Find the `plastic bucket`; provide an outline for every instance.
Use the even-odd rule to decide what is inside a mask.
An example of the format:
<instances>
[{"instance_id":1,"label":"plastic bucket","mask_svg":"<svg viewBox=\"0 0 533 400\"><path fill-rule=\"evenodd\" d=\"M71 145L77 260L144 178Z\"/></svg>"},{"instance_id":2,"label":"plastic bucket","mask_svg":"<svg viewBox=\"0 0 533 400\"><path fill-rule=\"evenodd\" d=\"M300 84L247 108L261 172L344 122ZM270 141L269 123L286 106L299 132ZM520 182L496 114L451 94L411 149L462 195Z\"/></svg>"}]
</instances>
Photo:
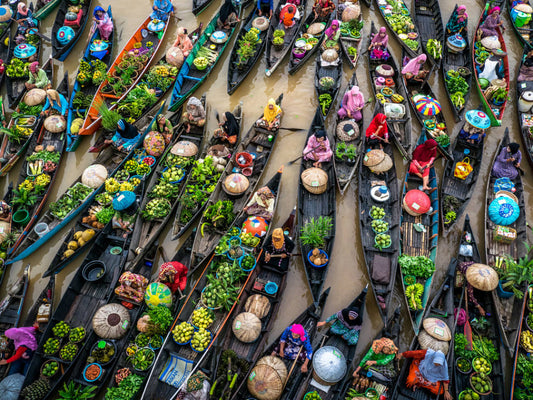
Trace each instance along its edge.
<instances>
[{"instance_id":1,"label":"plastic bucket","mask_svg":"<svg viewBox=\"0 0 533 400\"><path fill-rule=\"evenodd\" d=\"M312 256L313 250L312 250L308 252L307 257L307 261L315 268L322 268L328 265L329 263L329 257L327 262L326 263L321 265L317 265L312 262L311 263L310 257ZM320 249L319 248L320 253L324 255L328 256L326 252L324 250Z\"/></svg>"},{"instance_id":2,"label":"plastic bucket","mask_svg":"<svg viewBox=\"0 0 533 400\"><path fill-rule=\"evenodd\" d=\"M497 291L498 296L505 299L511 298L514 294L512 291L510 292L504 290L502 286L502 281L500 280L498 284Z\"/></svg>"},{"instance_id":3,"label":"plastic bucket","mask_svg":"<svg viewBox=\"0 0 533 400\"><path fill-rule=\"evenodd\" d=\"M34 229L35 233L40 237L42 237L46 235L49 231L49 229L48 224L44 223L45 222L41 222L37 224Z\"/></svg>"},{"instance_id":4,"label":"plastic bucket","mask_svg":"<svg viewBox=\"0 0 533 400\"><path fill-rule=\"evenodd\" d=\"M93 282L100 280L104 276L106 272L106 266L103 262L98 260L95 260L88 263L83 267L82 274L83 277L86 281Z\"/></svg>"},{"instance_id":5,"label":"plastic bucket","mask_svg":"<svg viewBox=\"0 0 533 400\"><path fill-rule=\"evenodd\" d=\"M20 209L15 212L12 217L14 223L18 225L23 225L27 224L30 219L30 215L27 209Z\"/></svg>"},{"instance_id":6,"label":"plastic bucket","mask_svg":"<svg viewBox=\"0 0 533 400\"><path fill-rule=\"evenodd\" d=\"M85 381L90 382L94 382L98 380L102 376L103 370L102 366L100 364L96 363L91 363L86 366L83 371L83 377ZM99 373L97 377L93 379L88 379L86 376L86 372L90 366L95 366L99 367Z\"/></svg>"}]
</instances>

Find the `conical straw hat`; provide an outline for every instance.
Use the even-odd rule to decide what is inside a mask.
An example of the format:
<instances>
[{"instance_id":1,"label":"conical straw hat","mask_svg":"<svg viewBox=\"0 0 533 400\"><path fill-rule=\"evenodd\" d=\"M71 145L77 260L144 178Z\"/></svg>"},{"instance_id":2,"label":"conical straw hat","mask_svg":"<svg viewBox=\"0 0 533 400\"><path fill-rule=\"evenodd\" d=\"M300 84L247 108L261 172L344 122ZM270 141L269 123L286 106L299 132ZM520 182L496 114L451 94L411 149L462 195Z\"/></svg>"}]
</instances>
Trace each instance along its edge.
<instances>
[{"instance_id":1,"label":"conical straw hat","mask_svg":"<svg viewBox=\"0 0 533 400\"><path fill-rule=\"evenodd\" d=\"M177 143L171 148L170 153L174 155L182 156L187 157L194 156L198 153L198 149L197 145L192 142L186 140L182 140Z\"/></svg>"},{"instance_id":2,"label":"conical straw hat","mask_svg":"<svg viewBox=\"0 0 533 400\"><path fill-rule=\"evenodd\" d=\"M323 170L319 168L312 167L307 169L302 172L301 176L302 182L305 188L310 192L314 194L320 194L324 193L327 189L328 177L327 173Z\"/></svg>"},{"instance_id":3,"label":"conical straw hat","mask_svg":"<svg viewBox=\"0 0 533 400\"><path fill-rule=\"evenodd\" d=\"M372 171L380 173L385 172L391 169L393 165L393 162L391 158L388 154L384 153L384 157L382 161L376 165L372 167L371 168Z\"/></svg>"},{"instance_id":4,"label":"conical straw hat","mask_svg":"<svg viewBox=\"0 0 533 400\"><path fill-rule=\"evenodd\" d=\"M429 335L425 330L421 330L418 336L418 341L422 349L426 349L430 348L436 351L438 350L442 351L446 355L449 350L449 342L445 341L438 340Z\"/></svg>"},{"instance_id":5,"label":"conical straw hat","mask_svg":"<svg viewBox=\"0 0 533 400\"><path fill-rule=\"evenodd\" d=\"M247 387L254 397L260 400L276 400L281 396L287 376L287 369L282 360L274 356L267 356L260 359L247 380Z\"/></svg>"},{"instance_id":6,"label":"conical straw hat","mask_svg":"<svg viewBox=\"0 0 533 400\"><path fill-rule=\"evenodd\" d=\"M467 268L466 274L466 278L468 282L475 288L484 291L490 291L494 290L498 286L499 278L497 273L492 267L482 264L476 263Z\"/></svg>"},{"instance_id":7,"label":"conical straw hat","mask_svg":"<svg viewBox=\"0 0 533 400\"><path fill-rule=\"evenodd\" d=\"M384 151L379 149L375 149L368 152L364 155L363 164L368 167L371 168L383 161L386 155Z\"/></svg>"},{"instance_id":8,"label":"conical straw hat","mask_svg":"<svg viewBox=\"0 0 533 400\"><path fill-rule=\"evenodd\" d=\"M443 341L450 341L452 337L450 329L445 322L440 319L436 318L427 318L423 320L423 327L426 332L431 336L436 339Z\"/></svg>"}]
</instances>

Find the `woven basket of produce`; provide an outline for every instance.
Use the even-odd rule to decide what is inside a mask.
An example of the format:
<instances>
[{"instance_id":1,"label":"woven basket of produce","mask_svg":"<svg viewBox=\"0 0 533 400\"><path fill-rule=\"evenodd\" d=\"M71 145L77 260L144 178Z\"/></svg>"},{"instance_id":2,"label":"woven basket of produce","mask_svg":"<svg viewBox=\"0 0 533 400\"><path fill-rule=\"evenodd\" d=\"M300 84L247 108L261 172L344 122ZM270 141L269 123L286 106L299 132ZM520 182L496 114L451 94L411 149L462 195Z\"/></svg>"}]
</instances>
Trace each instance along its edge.
<instances>
[{"instance_id":1,"label":"woven basket of produce","mask_svg":"<svg viewBox=\"0 0 533 400\"><path fill-rule=\"evenodd\" d=\"M319 22L311 24L307 30L307 33L311 35L319 35L325 28L325 24L323 23L317 23Z\"/></svg>"},{"instance_id":2,"label":"woven basket of produce","mask_svg":"<svg viewBox=\"0 0 533 400\"><path fill-rule=\"evenodd\" d=\"M269 20L265 17L258 17L254 19L252 23L252 26L260 31L264 31L268 29L269 25Z\"/></svg>"},{"instance_id":3,"label":"woven basket of produce","mask_svg":"<svg viewBox=\"0 0 533 400\"><path fill-rule=\"evenodd\" d=\"M186 140L182 140L177 143L171 148L170 152L171 154L180 156L187 157L195 156L198 152L198 148L196 144L192 142Z\"/></svg>"},{"instance_id":4,"label":"woven basket of produce","mask_svg":"<svg viewBox=\"0 0 533 400\"><path fill-rule=\"evenodd\" d=\"M238 173L234 173L227 176L222 187L224 191L228 194L232 196L238 196L242 194L247 190L249 186L249 181L247 177L242 174Z\"/></svg>"},{"instance_id":5,"label":"woven basket of produce","mask_svg":"<svg viewBox=\"0 0 533 400\"><path fill-rule=\"evenodd\" d=\"M351 120L345 120L340 122L337 126L336 131L336 135L338 139L342 141L347 142L354 140L358 137L360 133L359 131L359 127L355 121Z\"/></svg>"},{"instance_id":6,"label":"woven basket of produce","mask_svg":"<svg viewBox=\"0 0 533 400\"><path fill-rule=\"evenodd\" d=\"M376 68L376 73L381 76L384 77L390 77L394 75L394 71L392 67L390 65L386 64L382 64L377 67Z\"/></svg>"},{"instance_id":7,"label":"woven basket of produce","mask_svg":"<svg viewBox=\"0 0 533 400\"><path fill-rule=\"evenodd\" d=\"M342 22L348 22L352 20L358 19L361 13L361 9L359 5L359 4L348 5L343 11L342 14Z\"/></svg>"},{"instance_id":8,"label":"woven basket of produce","mask_svg":"<svg viewBox=\"0 0 533 400\"><path fill-rule=\"evenodd\" d=\"M34 88L27 92L23 100L24 103L29 106L34 106L36 105L41 104L45 101L46 95L46 91L42 89Z\"/></svg>"},{"instance_id":9,"label":"woven basket of produce","mask_svg":"<svg viewBox=\"0 0 533 400\"><path fill-rule=\"evenodd\" d=\"M233 321L232 330L234 334L238 340L244 343L251 343L255 341L260 335L262 326L261 321L255 314L248 312L244 312L237 315Z\"/></svg>"},{"instance_id":10,"label":"woven basket of produce","mask_svg":"<svg viewBox=\"0 0 533 400\"><path fill-rule=\"evenodd\" d=\"M104 339L120 339L127 333L130 322L130 315L128 310L120 304L114 303L110 303L99 308L92 318L92 326L95 333L100 337Z\"/></svg>"},{"instance_id":11,"label":"woven basket of produce","mask_svg":"<svg viewBox=\"0 0 533 400\"><path fill-rule=\"evenodd\" d=\"M254 397L260 400L276 400L281 396L287 376L287 368L280 358L273 356L266 356L259 360L247 380L247 387Z\"/></svg>"},{"instance_id":12,"label":"woven basket of produce","mask_svg":"<svg viewBox=\"0 0 533 400\"><path fill-rule=\"evenodd\" d=\"M306 190L314 194L321 194L325 192L327 188L328 182L328 177L327 173L323 170L319 168L312 167L307 169L302 172L301 176L302 182Z\"/></svg>"},{"instance_id":13,"label":"woven basket of produce","mask_svg":"<svg viewBox=\"0 0 533 400\"><path fill-rule=\"evenodd\" d=\"M413 216L418 216L422 215L426 213L430 210L431 206L431 201L429 197L425 192L415 189L414 189L407 192L403 199L402 203L404 210L408 213Z\"/></svg>"},{"instance_id":14,"label":"woven basket of produce","mask_svg":"<svg viewBox=\"0 0 533 400\"><path fill-rule=\"evenodd\" d=\"M449 350L449 342L445 341L438 340L429 335L423 328L419 333L418 337L418 341L422 349L426 349L430 348L436 351L440 350L442 352L446 355Z\"/></svg>"},{"instance_id":15,"label":"woven basket of produce","mask_svg":"<svg viewBox=\"0 0 533 400\"><path fill-rule=\"evenodd\" d=\"M244 309L247 312L254 314L261 319L267 315L270 310L271 306L270 301L264 296L259 294L255 294L247 298Z\"/></svg>"},{"instance_id":16,"label":"woven basket of produce","mask_svg":"<svg viewBox=\"0 0 533 400\"><path fill-rule=\"evenodd\" d=\"M46 118L44 122L44 126L47 131L54 133L58 133L63 132L66 128L66 123L65 118L61 115L54 115Z\"/></svg>"},{"instance_id":17,"label":"woven basket of produce","mask_svg":"<svg viewBox=\"0 0 533 400\"><path fill-rule=\"evenodd\" d=\"M436 339L444 341L450 341L452 337L450 329L446 323L440 319L431 317L432 318L427 318L423 320L423 327L426 332L431 336Z\"/></svg>"},{"instance_id":18,"label":"woven basket of produce","mask_svg":"<svg viewBox=\"0 0 533 400\"><path fill-rule=\"evenodd\" d=\"M475 263L468 267L466 274L466 278L469 283L475 288L479 290L488 292L494 290L498 286L499 280L498 273L490 266L478 263Z\"/></svg>"},{"instance_id":19,"label":"woven basket of produce","mask_svg":"<svg viewBox=\"0 0 533 400\"><path fill-rule=\"evenodd\" d=\"M81 180L84 185L89 187L95 189L103 185L108 176L108 171L103 165L99 164L93 164L88 167L83 171L82 175Z\"/></svg>"}]
</instances>

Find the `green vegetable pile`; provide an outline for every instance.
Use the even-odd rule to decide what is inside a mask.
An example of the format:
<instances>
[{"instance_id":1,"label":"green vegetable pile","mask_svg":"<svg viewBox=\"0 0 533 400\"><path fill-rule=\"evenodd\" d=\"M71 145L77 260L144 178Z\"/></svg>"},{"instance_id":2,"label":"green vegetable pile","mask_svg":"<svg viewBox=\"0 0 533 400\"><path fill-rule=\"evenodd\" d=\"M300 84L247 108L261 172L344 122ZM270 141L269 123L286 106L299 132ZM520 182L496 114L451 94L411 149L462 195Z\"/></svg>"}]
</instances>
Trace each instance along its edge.
<instances>
[{"instance_id":1,"label":"green vegetable pile","mask_svg":"<svg viewBox=\"0 0 533 400\"><path fill-rule=\"evenodd\" d=\"M426 45L427 52L436 60L439 60L442 56L442 46L441 42L435 39L429 39Z\"/></svg>"},{"instance_id":2,"label":"green vegetable pile","mask_svg":"<svg viewBox=\"0 0 533 400\"><path fill-rule=\"evenodd\" d=\"M328 93L324 93L319 96L319 103L322 110L322 115L326 115L331 105L332 101L332 96Z\"/></svg>"},{"instance_id":3,"label":"green vegetable pile","mask_svg":"<svg viewBox=\"0 0 533 400\"><path fill-rule=\"evenodd\" d=\"M53 327L52 331L54 335L55 336L60 338L64 337L68 335L70 331L70 326L66 323L64 321L60 321Z\"/></svg>"},{"instance_id":4,"label":"green vegetable pile","mask_svg":"<svg viewBox=\"0 0 533 400\"><path fill-rule=\"evenodd\" d=\"M111 207L105 207L107 208L103 208L98 212L96 214L97 221L105 225L111 221L115 213L115 210Z\"/></svg>"},{"instance_id":5,"label":"green vegetable pile","mask_svg":"<svg viewBox=\"0 0 533 400\"><path fill-rule=\"evenodd\" d=\"M136 344L140 347L146 347L148 344L150 339L149 336L143 333L141 333L137 335L135 339L135 344Z\"/></svg>"},{"instance_id":6,"label":"green vegetable pile","mask_svg":"<svg viewBox=\"0 0 533 400\"><path fill-rule=\"evenodd\" d=\"M59 340L56 338L49 338L45 343L43 347L44 351L44 353L50 355L55 353L58 351L60 344Z\"/></svg>"},{"instance_id":7,"label":"green vegetable pile","mask_svg":"<svg viewBox=\"0 0 533 400\"><path fill-rule=\"evenodd\" d=\"M60 153L56 151L51 151L43 150L41 151L35 152L30 155L25 159L29 162L33 162L40 159L44 161L45 162L49 161L53 162L57 164L59 162L61 155Z\"/></svg>"},{"instance_id":8,"label":"green vegetable pile","mask_svg":"<svg viewBox=\"0 0 533 400\"><path fill-rule=\"evenodd\" d=\"M450 143L450 139L448 135L444 134L443 134L436 137L435 140L440 147L444 148L448 147Z\"/></svg>"},{"instance_id":9,"label":"green vegetable pile","mask_svg":"<svg viewBox=\"0 0 533 400\"><path fill-rule=\"evenodd\" d=\"M28 77L29 72L28 68L30 63L25 62L18 58L13 57L10 62L6 67L6 73L8 77L13 78L24 78Z\"/></svg>"},{"instance_id":10,"label":"green vegetable pile","mask_svg":"<svg viewBox=\"0 0 533 400\"><path fill-rule=\"evenodd\" d=\"M248 232L243 232L240 234L240 238L243 245L250 247L256 247L260 242L260 238L259 238Z\"/></svg>"},{"instance_id":11,"label":"green vegetable pile","mask_svg":"<svg viewBox=\"0 0 533 400\"><path fill-rule=\"evenodd\" d=\"M304 400L322 400L321 396L319 395L317 391L311 391L313 392L309 392L305 395Z\"/></svg>"},{"instance_id":12,"label":"green vegetable pile","mask_svg":"<svg viewBox=\"0 0 533 400\"><path fill-rule=\"evenodd\" d=\"M85 338L85 334L86 334L85 330L83 327L79 326L70 330L69 336L69 340L72 342L79 342Z\"/></svg>"},{"instance_id":13,"label":"green vegetable pile","mask_svg":"<svg viewBox=\"0 0 533 400\"><path fill-rule=\"evenodd\" d=\"M215 203L208 206L204 212L203 216L205 220L201 227L201 235L204 236L204 230L206 226L210 227L217 230L223 231L227 230L229 226L233 221L235 219L235 215L233 211L233 202L229 200L224 201L220 200Z\"/></svg>"},{"instance_id":14,"label":"green vegetable pile","mask_svg":"<svg viewBox=\"0 0 533 400\"><path fill-rule=\"evenodd\" d=\"M52 361L47 361L44 365L42 369L42 375L46 377L50 377L54 376L57 372L59 368L59 366L58 362L51 360Z\"/></svg>"},{"instance_id":15,"label":"green vegetable pile","mask_svg":"<svg viewBox=\"0 0 533 400\"><path fill-rule=\"evenodd\" d=\"M335 151L335 155L338 160L343 161L351 162L355 162L356 157L357 153L357 147L352 144L348 144L348 145L344 142L340 141L342 142L337 142Z\"/></svg>"},{"instance_id":16,"label":"green vegetable pile","mask_svg":"<svg viewBox=\"0 0 533 400\"><path fill-rule=\"evenodd\" d=\"M399 262L401 269L402 275L410 275L414 276L418 278L427 279L432 276L435 271L435 265L433 261L428 258L424 256L410 256L403 253L399 258L398 262Z\"/></svg>"},{"instance_id":17,"label":"green vegetable pile","mask_svg":"<svg viewBox=\"0 0 533 400\"><path fill-rule=\"evenodd\" d=\"M144 380L144 378L140 376L135 374L131 374L120 381L117 387L111 387L107 389L105 396L105 400L129 400L133 399L141 387Z\"/></svg>"},{"instance_id":18,"label":"green vegetable pile","mask_svg":"<svg viewBox=\"0 0 533 400\"><path fill-rule=\"evenodd\" d=\"M138 351L131 357L130 361L134 368L140 371L145 371L149 369L154 361L155 355L153 350L148 348L143 348Z\"/></svg>"},{"instance_id":19,"label":"green vegetable pile","mask_svg":"<svg viewBox=\"0 0 533 400\"><path fill-rule=\"evenodd\" d=\"M458 71L453 70L449 70L445 76L445 82L447 89L450 94L451 101L456 108L461 109L465 106L465 95L469 92L470 88L464 77L460 75Z\"/></svg>"},{"instance_id":20,"label":"green vegetable pile","mask_svg":"<svg viewBox=\"0 0 533 400\"><path fill-rule=\"evenodd\" d=\"M518 354L518 357L516 369L516 378L519 384L515 386L514 399L519 400L530 400L533 396L533 360L531 355Z\"/></svg>"},{"instance_id":21,"label":"green vegetable pile","mask_svg":"<svg viewBox=\"0 0 533 400\"><path fill-rule=\"evenodd\" d=\"M160 198L156 198L151 200L146 204L146 208L141 212L142 217L147 220L161 219L167 216L171 210L171 206L168 200Z\"/></svg>"},{"instance_id":22,"label":"green vegetable pile","mask_svg":"<svg viewBox=\"0 0 533 400\"><path fill-rule=\"evenodd\" d=\"M77 184L72 187L55 202L50 204L50 210L52 214L56 217L60 219L64 219L71 211L79 206L94 190L78 182Z\"/></svg>"},{"instance_id":23,"label":"green vegetable pile","mask_svg":"<svg viewBox=\"0 0 533 400\"><path fill-rule=\"evenodd\" d=\"M464 334L457 333L455 334L454 349L454 354L456 358L462 357L472 361L476 357L483 357L492 364L500 358L499 352L496 347L493 341L483 336L473 336L473 350L468 350L467 347L468 342Z\"/></svg>"},{"instance_id":24,"label":"green vegetable pile","mask_svg":"<svg viewBox=\"0 0 533 400\"><path fill-rule=\"evenodd\" d=\"M67 343L60 351L60 358L63 360L68 361L72 361L76 355L78 350L78 346L76 344L72 343Z\"/></svg>"},{"instance_id":25,"label":"green vegetable pile","mask_svg":"<svg viewBox=\"0 0 533 400\"><path fill-rule=\"evenodd\" d=\"M50 383L49 383L48 379L44 378L39 379L23 389L20 393L21 397L25 400L39 400L44 398L48 394L51 389Z\"/></svg>"}]
</instances>

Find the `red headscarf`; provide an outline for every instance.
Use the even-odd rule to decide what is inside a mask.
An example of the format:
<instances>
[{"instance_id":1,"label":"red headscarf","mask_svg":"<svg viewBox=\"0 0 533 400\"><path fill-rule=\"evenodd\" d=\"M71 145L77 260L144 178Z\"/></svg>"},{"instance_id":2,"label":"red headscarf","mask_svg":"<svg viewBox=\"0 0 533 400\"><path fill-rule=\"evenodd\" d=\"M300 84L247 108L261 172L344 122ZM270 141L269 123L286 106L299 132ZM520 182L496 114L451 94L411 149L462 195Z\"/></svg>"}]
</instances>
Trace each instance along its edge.
<instances>
[{"instance_id":1,"label":"red headscarf","mask_svg":"<svg viewBox=\"0 0 533 400\"><path fill-rule=\"evenodd\" d=\"M374 134L379 127L379 126L383 126L382 130L380 132L380 136L384 137L389 134L388 133L388 127L386 122L386 118L385 114L381 113L377 113L367 128L365 136L369 138Z\"/></svg>"},{"instance_id":2,"label":"red headscarf","mask_svg":"<svg viewBox=\"0 0 533 400\"><path fill-rule=\"evenodd\" d=\"M427 139L424 143L417 146L413 153L413 160L424 163L429 162L432 158L436 158L437 152L437 142L433 139Z\"/></svg>"}]
</instances>

